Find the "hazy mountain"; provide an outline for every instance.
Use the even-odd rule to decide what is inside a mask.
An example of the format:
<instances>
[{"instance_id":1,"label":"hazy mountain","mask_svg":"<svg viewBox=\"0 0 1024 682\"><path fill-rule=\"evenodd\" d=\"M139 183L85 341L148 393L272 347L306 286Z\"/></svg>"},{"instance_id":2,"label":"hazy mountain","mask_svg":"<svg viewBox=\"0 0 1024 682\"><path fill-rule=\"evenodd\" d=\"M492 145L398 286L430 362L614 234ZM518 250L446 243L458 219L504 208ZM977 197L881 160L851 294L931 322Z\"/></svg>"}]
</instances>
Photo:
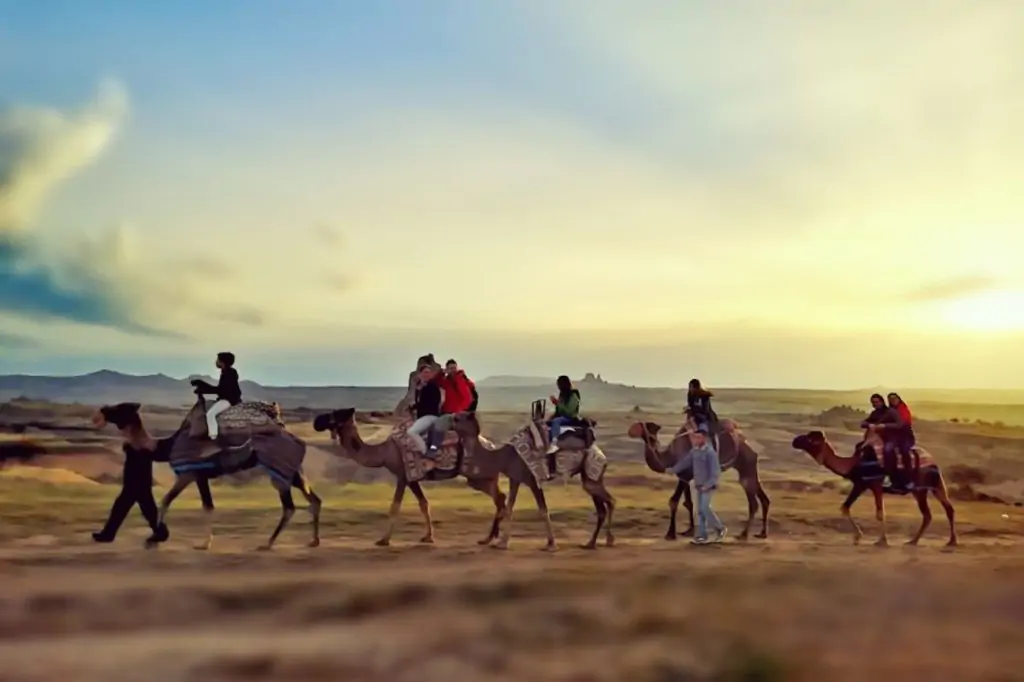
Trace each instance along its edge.
<instances>
[{"instance_id":1,"label":"hazy mountain","mask_svg":"<svg viewBox=\"0 0 1024 682\"><path fill-rule=\"evenodd\" d=\"M154 406L180 407L191 404L194 399L188 378L178 379L161 374L138 376L105 370L84 375L65 377L18 375L0 376L0 403L20 397L53 402L93 405L132 401ZM245 398L276 401L286 408L306 407L315 409L353 407L363 410L391 410L403 394L404 387L368 387L346 386L307 387L299 386L263 386L254 382L242 381ZM812 412L838 405L866 406L871 390L841 391L737 388L716 390L716 405L720 414L762 412ZM681 410L685 404L685 389L637 387L606 382L600 375L589 374L574 382L582 393L583 411L644 409L653 410ZM528 412L531 401L548 396L555 391L553 379L527 376L494 376L478 381L481 410L510 410ZM978 406L1024 404L1024 391L992 391L908 390L903 392L912 406L922 410L929 404L948 403Z\"/></svg>"}]
</instances>

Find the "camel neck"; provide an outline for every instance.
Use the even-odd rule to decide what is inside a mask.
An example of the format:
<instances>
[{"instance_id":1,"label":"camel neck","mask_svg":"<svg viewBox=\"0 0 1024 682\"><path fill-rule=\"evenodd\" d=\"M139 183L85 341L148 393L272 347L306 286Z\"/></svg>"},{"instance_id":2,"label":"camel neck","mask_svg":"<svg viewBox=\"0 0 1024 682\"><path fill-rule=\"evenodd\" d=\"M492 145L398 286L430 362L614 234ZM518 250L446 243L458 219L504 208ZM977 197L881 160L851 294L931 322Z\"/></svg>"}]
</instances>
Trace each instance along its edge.
<instances>
[{"instance_id":1,"label":"camel neck","mask_svg":"<svg viewBox=\"0 0 1024 682\"><path fill-rule=\"evenodd\" d=\"M370 468L377 468L385 466L387 462L386 450L389 445L389 440L376 444L368 444L364 442L357 436L358 447L349 448L338 441L332 442L332 449L342 457L352 460L358 464Z\"/></svg>"},{"instance_id":2,"label":"camel neck","mask_svg":"<svg viewBox=\"0 0 1024 682\"><path fill-rule=\"evenodd\" d=\"M141 425L128 427L122 430L122 434L127 444L134 449L151 451L156 449L156 442L147 431L144 426L140 424Z\"/></svg>"},{"instance_id":3,"label":"camel neck","mask_svg":"<svg viewBox=\"0 0 1024 682\"><path fill-rule=\"evenodd\" d=\"M842 477L848 477L858 462L858 458L854 457L842 457L837 454L831 443L825 443L822 448L820 462L825 468Z\"/></svg>"}]
</instances>

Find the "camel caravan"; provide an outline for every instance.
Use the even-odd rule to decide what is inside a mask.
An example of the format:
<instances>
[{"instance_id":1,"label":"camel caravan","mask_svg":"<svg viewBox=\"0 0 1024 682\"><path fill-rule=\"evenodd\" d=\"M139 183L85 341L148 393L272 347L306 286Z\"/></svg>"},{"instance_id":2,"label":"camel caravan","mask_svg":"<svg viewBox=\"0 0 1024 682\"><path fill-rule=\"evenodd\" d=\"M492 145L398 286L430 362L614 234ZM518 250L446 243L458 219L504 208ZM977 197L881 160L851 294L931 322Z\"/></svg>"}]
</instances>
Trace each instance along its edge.
<instances>
[{"instance_id":1,"label":"camel caravan","mask_svg":"<svg viewBox=\"0 0 1024 682\"><path fill-rule=\"evenodd\" d=\"M577 478L597 513L592 533L582 548L595 550L603 530L605 547L614 547L613 520L617 502L604 483L609 461L597 442L596 422L580 414L580 395L566 376L557 378L558 394L534 401L529 416L507 441L497 445L482 434L476 387L452 359L442 366L425 354L409 374L408 389L393 412L398 421L383 441L367 442L361 438L354 406L315 415L313 430L330 435L329 452L368 468L384 468L396 478L386 526L376 545L389 546L407 489L416 499L425 524L421 543L434 543L435 533L424 483L458 479L493 500L493 518L478 544L506 550L510 543L513 514L520 489L528 487L546 529L545 550L555 551L557 544L544 489L550 482ZM114 426L120 432L126 457L122 491L114 503L105 527L92 535L97 542L112 542L129 509L137 503L153 530L145 547L156 547L171 537L165 519L174 500L195 482L206 518L206 536L196 549L209 549L213 539L213 500L209 481L252 469L264 472L279 494L281 519L261 549L270 550L296 511L292 490L297 489L308 503L312 521L311 548L320 545L319 522L322 503L302 472L307 443L286 428L278 404L243 400L232 353L220 353L215 363L222 373L218 385L192 380L196 400L177 430L166 438L154 439L143 424L138 402L101 406L92 419L94 427ZM759 478L758 454L732 419L720 419L711 407L710 394L695 380L690 382L685 420L666 446L659 443L660 424L639 420L629 426L626 435L642 442L644 461L654 473L674 475L678 482L668 501L669 519L665 540L688 535L696 545L723 541L727 531L710 506L721 473L734 469L748 502L748 516L738 541L747 541L760 509L759 539L767 539L770 500ZM850 515L852 504L867 490L873 494L881 533L876 545L888 544L883 494L911 495L919 506L923 523L908 544L916 544L932 521L927 496L933 494L947 513L950 547L957 544L953 509L941 471L930 455L911 440L909 408L893 393L888 404L879 395L871 396L874 410L862 426L866 434L850 457L841 457L820 430L795 437L792 446L853 485L840 511L853 527L855 545L864 533ZM152 494L152 462L168 462L176 479L158 506ZM688 515L688 529L677 533L677 513L681 500ZM501 490L502 475L508 480L508 494ZM696 523L691 485L697 493Z\"/></svg>"}]
</instances>

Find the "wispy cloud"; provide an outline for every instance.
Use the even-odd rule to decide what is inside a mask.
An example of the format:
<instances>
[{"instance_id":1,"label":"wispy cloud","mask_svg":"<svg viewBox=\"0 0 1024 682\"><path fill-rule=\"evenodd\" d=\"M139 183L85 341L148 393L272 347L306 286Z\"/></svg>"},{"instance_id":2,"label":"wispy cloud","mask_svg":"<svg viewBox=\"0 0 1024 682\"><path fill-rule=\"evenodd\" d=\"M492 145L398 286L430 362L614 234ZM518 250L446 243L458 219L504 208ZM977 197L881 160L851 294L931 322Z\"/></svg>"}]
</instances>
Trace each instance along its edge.
<instances>
[{"instance_id":1,"label":"wispy cloud","mask_svg":"<svg viewBox=\"0 0 1024 682\"><path fill-rule=\"evenodd\" d=\"M938 280L908 292L904 297L908 302L923 303L930 303L946 301L973 295L996 288L999 283L997 279L984 275L969 275L942 280Z\"/></svg>"}]
</instances>

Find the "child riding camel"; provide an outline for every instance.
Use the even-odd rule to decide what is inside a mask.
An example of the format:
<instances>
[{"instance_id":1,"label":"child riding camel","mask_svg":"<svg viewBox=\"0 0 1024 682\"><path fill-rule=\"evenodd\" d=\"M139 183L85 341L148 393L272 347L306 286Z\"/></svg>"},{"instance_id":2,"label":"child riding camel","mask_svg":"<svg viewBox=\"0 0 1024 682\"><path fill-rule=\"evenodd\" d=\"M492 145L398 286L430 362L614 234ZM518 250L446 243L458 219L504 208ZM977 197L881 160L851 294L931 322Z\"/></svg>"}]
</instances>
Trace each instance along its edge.
<instances>
[{"instance_id":1,"label":"child riding camel","mask_svg":"<svg viewBox=\"0 0 1024 682\"><path fill-rule=\"evenodd\" d=\"M219 429L217 421L217 416L230 408L242 402L240 383L238 374L234 367L235 361L235 355L230 352L222 352L217 355L215 365L220 371L220 377L217 386L213 386L201 380L194 380L190 382L204 395L214 395L218 398L207 410L206 416L209 439L216 441L219 436Z\"/></svg>"}]
</instances>

